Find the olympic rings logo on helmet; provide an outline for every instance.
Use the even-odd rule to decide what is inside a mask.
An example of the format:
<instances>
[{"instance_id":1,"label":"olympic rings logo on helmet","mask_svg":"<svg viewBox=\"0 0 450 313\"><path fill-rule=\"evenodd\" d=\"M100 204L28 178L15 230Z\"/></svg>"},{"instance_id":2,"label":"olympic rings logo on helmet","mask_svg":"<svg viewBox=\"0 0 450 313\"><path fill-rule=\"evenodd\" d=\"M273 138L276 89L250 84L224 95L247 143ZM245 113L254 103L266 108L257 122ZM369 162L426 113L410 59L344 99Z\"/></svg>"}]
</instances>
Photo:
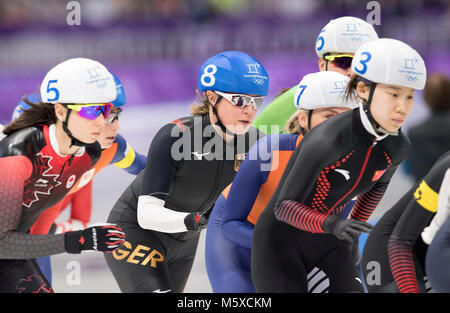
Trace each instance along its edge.
<instances>
[{"instance_id":1,"label":"olympic rings logo on helmet","mask_svg":"<svg viewBox=\"0 0 450 313\"><path fill-rule=\"evenodd\" d=\"M253 82L258 85L263 85L264 83L264 79L260 79L259 77L259 79L255 78L254 80L253 78Z\"/></svg>"}]
</instances>

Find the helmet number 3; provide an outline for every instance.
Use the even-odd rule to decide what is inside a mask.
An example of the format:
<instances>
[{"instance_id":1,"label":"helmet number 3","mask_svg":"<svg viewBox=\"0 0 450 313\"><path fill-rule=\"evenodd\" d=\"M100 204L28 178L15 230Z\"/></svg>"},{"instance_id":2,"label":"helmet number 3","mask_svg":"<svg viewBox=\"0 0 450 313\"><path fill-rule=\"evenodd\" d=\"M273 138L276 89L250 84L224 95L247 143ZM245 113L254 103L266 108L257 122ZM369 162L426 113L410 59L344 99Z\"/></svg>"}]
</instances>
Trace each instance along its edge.
<instances>
[{"instance_id":1,"label":"helmet number 3","mask_svg":"<svg viewBox=\"0 0 450 313\"><path fill-rule=\"evenodd\" d=\"M366 58L364 59L360 59L360 65L362 65L362 66L361 70L358 66L355 67L355 71L360 74L365 74L367 70L367 64L366 64L371 58L372 57L370 53L368 52L363 52L362 51L361 56L366 56Z\"/></svg>"},{"instance_id":2,"label":"helmet number 3","mask_svg":"<svg viewBox=\"0 0 450 313\"><path fill-rule=\"evenodd\" d=\"M59 99L59 93L58 89L54 87L50 88L52 83L57 83L57 80L49 80L47 87L47 94L49 94L51 92L55 93L53 98L48 98L48 101L55 101Z\"/></svg>"},{"instance_id":3,"label":"helmet number 3","mask_svg":"<svg viewBox=\"0 0 450 313\"><path fill-rule=\"evenodd\" d=\"M210 64L204 68L204 72L201 77L201 84L206 87L210 87L214 85L216 80L214 75L217 71L217 66L213 64Z\"/></svg>"}]
</instances>

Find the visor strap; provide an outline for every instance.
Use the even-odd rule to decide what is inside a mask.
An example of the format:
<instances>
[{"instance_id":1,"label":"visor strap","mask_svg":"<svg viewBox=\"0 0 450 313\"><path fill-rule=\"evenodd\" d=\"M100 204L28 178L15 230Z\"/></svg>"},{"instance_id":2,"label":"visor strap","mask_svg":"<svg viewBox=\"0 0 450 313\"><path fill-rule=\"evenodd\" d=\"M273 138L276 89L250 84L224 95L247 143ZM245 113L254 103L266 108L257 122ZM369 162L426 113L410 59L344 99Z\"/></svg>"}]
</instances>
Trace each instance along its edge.
<instances>
[{"instance_id":1,"label":"visor strap","mask_svg":"<svg viewBox=\"0 0 450 313\"><path fill-rule=\"evenodd\" d=\"M223 97L220 95L218 95L218 97L214 106L212 104L212 110L215 115L217 119L217 123L215 123L219 126L223 133L225 133L231 136L237 136L237 135L228 130L221 120L217 111L215 107L220 101Z\"/></svg>"},{"instance_id":2,"label":"visor strap","mask_svg":"<svg viewBox=\"0 0 450 313\"><path fill-rule=\"evenodd\" d=\"M398 135L398 131L394 132L389 131L383 128L373 117L373 116L370 111L371 101L372 103L373 96L377 83L374 83L370 85L369 97L366 103L367 104L363 104L363 108L366 115L371 123L373 123L375 130L383 134L394 135L394 136Z\"/></svg>"},{"instance_id":3,"label":"visor strap","mask_svg":"<svg viewBox=\"0 0 450 313\"><path fill-rule=\"evenodd\" d=\"M62 124L64 132L68 135L71 140L71 144L69 148L70 148L74 145L77 146L81 146L79 147L90 145L87 143L85 143L75 138L72 134L68 128L68 122L70 114L72 111L72 109L67 108L68 110L65 121Z\"/></svg>"},{"instance_id":4,"label":"visor strap","mask_svg":"<svg viewBox=\"0 0 450 313\"><path fill-rule=\"evenodd\" d=\"M308 125L308 131L311 130L311 122L313 111L314 110L309 110L308 113L308 122L307 127Z\"/></svg>"}]
</instances>

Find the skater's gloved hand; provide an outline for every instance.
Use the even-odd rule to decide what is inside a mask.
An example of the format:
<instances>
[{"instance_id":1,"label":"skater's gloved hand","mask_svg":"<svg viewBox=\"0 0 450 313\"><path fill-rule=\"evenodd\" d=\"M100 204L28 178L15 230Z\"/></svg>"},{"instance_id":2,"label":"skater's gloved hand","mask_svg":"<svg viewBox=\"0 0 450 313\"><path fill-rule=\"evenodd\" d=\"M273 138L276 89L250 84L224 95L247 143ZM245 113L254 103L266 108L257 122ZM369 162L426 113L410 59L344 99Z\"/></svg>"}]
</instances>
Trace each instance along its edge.
<instances>
[{"instance_id":1,"label":"skater's gloved hand","mask_svg":"<svg viewBox=\"0 0 450 313\"><path fill-rule=\"evenodd\" d=\"M373 226L365 222L360 221L353 219L342 219L337 216L331 215L326 218L323 225L323 229L325 233L329 233L335 235L338 239L347 240L351 245L356 238L357 241L362 231L363 232L368 233L373 229Z\"/></svg>"},{"instance_id":2,"label":"skater's gloved hand","mask_svg":"<svg viewBox=\"0 0 450 313\"><path fill-rule=\"evenodd\" d=\"M121 227L114 224L99 224L87 228L83 230L68 232L65 233L65 248L68 253L79 253L83 250L93 250L106 252L108 253L113 251L125 242L125 235Z\"/></svg>"},{"instance_id":3,"label":"skater's gloved hand","mask_svg":"<svg viewBox=\"0 0 450 313\"><path fill-rule=\"evenodd\" d=\"M201 230L206 228L208 223L210 212L210 210L208 210L204 212L193 212L187 215L184 220L185 225L188 230L197 231L201 231Z\"/></svg>"}]
</instances>

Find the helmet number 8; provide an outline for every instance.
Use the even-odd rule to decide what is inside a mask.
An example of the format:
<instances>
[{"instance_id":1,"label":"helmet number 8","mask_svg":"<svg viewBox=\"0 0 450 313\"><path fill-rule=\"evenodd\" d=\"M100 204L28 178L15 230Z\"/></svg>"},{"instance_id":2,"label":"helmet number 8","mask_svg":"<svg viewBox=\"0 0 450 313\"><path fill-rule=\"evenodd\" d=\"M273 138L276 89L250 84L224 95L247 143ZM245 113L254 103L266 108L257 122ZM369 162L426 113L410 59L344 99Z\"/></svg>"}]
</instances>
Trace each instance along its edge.
<instances>
[{"instance_id":1,"label":"helmet number 8","mask_svg":"<svg viewBox=\"0 0 450 313\"><path fill-rule=\"evenodd\" d=\"M367 57L363 60L362 58L360 61L361 66L362 64L362 69L360 69L357 67L355 67L355 71L360 74L365 74L367 70L367 64L366 64L371 58L372 57L370 53L368 52L362 52L361 55L365 55Z\"/></svg>"},{"instance_id":2,"label":"helmet number 8","mask_svg":"<svg viewBox=\"0 0 450 313\"><path fill-rule=\"evenodd\" d=\"M210 64L204 68L204 72L202 76L201 77L201 81L202 85L206 87L210 87L214 85L216 80L214 76L214 75L217 71L217 69L216 65L212 64ZM206 79L207 77L207 81Z\"/></svg>"}]
</instances>

